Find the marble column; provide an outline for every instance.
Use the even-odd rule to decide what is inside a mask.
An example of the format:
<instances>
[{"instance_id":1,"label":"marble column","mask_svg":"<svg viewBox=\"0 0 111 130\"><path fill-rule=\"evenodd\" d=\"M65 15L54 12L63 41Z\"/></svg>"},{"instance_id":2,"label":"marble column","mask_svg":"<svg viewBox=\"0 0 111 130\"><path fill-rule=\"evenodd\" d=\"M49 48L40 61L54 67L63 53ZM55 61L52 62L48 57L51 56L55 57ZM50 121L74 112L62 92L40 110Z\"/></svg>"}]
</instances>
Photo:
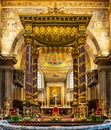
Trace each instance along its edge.
<instances>
[{"instance_id":1,"label":"marble column","mask_svg":"<svg viewBox=\"0 0 111 130\"><path fill-rule=\"evenodd\" d=\"M26 63L25 78L25 83L26 93L25 94L26 102L32 102L33 98L33 94L32 83L32 39L27 37L25 38L26 48Z\"/></svg>"},{"instance_id":2,"label":"marble column","mask_svg":"<svg viewBox=\"0 0 111 130\"><path fill-rule=\"evenodd\" d=\"M80 37L79 40L79 103L86 103L86 68L85 63L86 65L85 58L85 37Z\"/></svg>"}]
</instances>

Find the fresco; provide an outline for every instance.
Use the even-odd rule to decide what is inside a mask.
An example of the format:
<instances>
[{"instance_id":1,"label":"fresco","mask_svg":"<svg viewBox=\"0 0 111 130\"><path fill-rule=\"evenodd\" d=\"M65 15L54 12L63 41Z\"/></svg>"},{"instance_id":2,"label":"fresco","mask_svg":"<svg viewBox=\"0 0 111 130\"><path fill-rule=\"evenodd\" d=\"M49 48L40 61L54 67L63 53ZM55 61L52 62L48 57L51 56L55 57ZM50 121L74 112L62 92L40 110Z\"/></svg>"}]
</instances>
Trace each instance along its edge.
<instances>
[{"instance_id":1,"label":"fresco","mask_svg":"<svg viewBox=\"0 0 111 130\"><path fill-rule=\"evenodd\" d=\"M110 35L109 31L110 33L109 29L110 31L109 24L109 14L108 10L96 10L94 11L93 12L93 16L89 24L88 29L89 29L96 39L97 40L102 52L102 55L108 55L109 53L109 45Z\"/></svg>"},{"instance_id":2,"label":"fresco","mask_svg":"<svg viewBox=\"0 0 111 130\"><path fill-rule=\"evenodd\" d=\"M14 9L3 9L2 16L3 16L2 19L3 23L2 32L2 37L1 42L2 42L1 46L2 52L1 51L2 55L7 56L11 55L10 54L11 49L13 42L17 35L23 28L23 26L21 24L19 17L13 10Z\"/></svg>"}]
</instances>

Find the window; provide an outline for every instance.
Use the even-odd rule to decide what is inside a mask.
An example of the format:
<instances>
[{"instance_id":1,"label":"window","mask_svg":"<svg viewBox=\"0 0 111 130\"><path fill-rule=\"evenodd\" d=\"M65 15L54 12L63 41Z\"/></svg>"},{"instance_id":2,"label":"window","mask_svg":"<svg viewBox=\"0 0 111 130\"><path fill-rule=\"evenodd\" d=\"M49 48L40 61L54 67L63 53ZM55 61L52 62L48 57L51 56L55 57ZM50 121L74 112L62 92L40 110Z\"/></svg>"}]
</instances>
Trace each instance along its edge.
<instances>
[{"instance_id":1,"label":"window","mask_svg":"<svg viewBox=\"0 0 111 130\"><path fill-rule=\"evenodd\" d=\"M38 86L37 84L39 90L40 89L42 88L42 75L40 71L38 71L37 80L37 82Z\"/></svg>"},{"instance_id":2,"label":"window","mask_svg":"<svg viewBox=\"0 0 111 130\"><path fill-rule=\"evenodd\" d=\"M72 89L73 89L74 83L73 70L69 75L69 88Z\"/></svg>"}]
</instances>

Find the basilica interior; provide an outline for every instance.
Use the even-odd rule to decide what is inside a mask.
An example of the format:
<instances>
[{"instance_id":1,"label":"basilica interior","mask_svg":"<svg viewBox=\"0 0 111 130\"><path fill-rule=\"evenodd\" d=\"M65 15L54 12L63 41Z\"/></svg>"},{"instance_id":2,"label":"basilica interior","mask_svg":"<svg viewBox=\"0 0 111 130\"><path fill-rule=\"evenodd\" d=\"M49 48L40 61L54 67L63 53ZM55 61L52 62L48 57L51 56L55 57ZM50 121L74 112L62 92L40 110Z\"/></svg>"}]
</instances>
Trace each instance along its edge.
<instances>
[{"instance_id":1,"label":"basilica interior","mask_svg":"<svg viewBox=\"0 0 111 130\"><path fill-rule=\"evenodd\" d=\"M0 24L1 22L0 31L0 108L4 110L7 115L9 112L10 108L19 109L21 114L31 114L35 109L44 115L53 115L53 109L56 105L59 109L59 116L68 115L74 111L75 111L82 115L83 114L88 115L92 113L92 109L95 113L98 108L102 108L103 114L107 115L110 113L111 103L111 47L110 41L111 19L111 0L55 0L57 1L51 0L35 0L31 1L27 0L2 0L0 3ZM27 110L28 110L27 106L32 106L28 113ZM82 114L79 112L82 111Z\"/></svg>"}]
</instances>

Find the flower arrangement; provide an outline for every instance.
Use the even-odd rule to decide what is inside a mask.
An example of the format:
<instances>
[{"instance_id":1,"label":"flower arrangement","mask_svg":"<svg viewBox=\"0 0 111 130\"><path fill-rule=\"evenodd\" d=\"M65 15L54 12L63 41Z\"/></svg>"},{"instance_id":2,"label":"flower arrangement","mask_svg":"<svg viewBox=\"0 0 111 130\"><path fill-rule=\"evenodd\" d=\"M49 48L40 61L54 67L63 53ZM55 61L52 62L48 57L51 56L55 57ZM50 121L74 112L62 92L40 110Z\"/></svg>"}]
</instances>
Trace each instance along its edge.
<instances>
[{"instance_id":1,"label":"flower arrangement","mask_svg":"<svg viewBox=\"0 0 111 130\"><path fill-rule=\"evenodd\" d=\"M31 117L25 117L24 116L23 121L29 122L27 121L31 121Z\"/></svg>"},{"instance_id":2,"label":"flower arrangement","mask_svg":"<svg viewBox=\"0 0 111 130\"><path fill-rule=\"evenodd\" d=\"M41 117L41 113L37 113L36 116L36 118L40 118Z\"/></svg>"},{"instance_id":3,"label":"flower arrangement","mask_svg":"<svg viewBox=\"0 0 111 130\"><path fill-rule=\"evenodd\" d=\"M18 121L19 120L19 116L18 115L14 115L12 116L11 117L11 121Z\"/></svg>"},{"instance_id":4,"label":"flower arrangement","mask_svg":"<svg viewBox=\"0 0 111 130\"><path fill-rule=\"evenodd\" d=\"M50 121L53 122L58 122L62 121L60 117L59 116L56 116L52 117Z\"/></svg>"}]
</instances>

